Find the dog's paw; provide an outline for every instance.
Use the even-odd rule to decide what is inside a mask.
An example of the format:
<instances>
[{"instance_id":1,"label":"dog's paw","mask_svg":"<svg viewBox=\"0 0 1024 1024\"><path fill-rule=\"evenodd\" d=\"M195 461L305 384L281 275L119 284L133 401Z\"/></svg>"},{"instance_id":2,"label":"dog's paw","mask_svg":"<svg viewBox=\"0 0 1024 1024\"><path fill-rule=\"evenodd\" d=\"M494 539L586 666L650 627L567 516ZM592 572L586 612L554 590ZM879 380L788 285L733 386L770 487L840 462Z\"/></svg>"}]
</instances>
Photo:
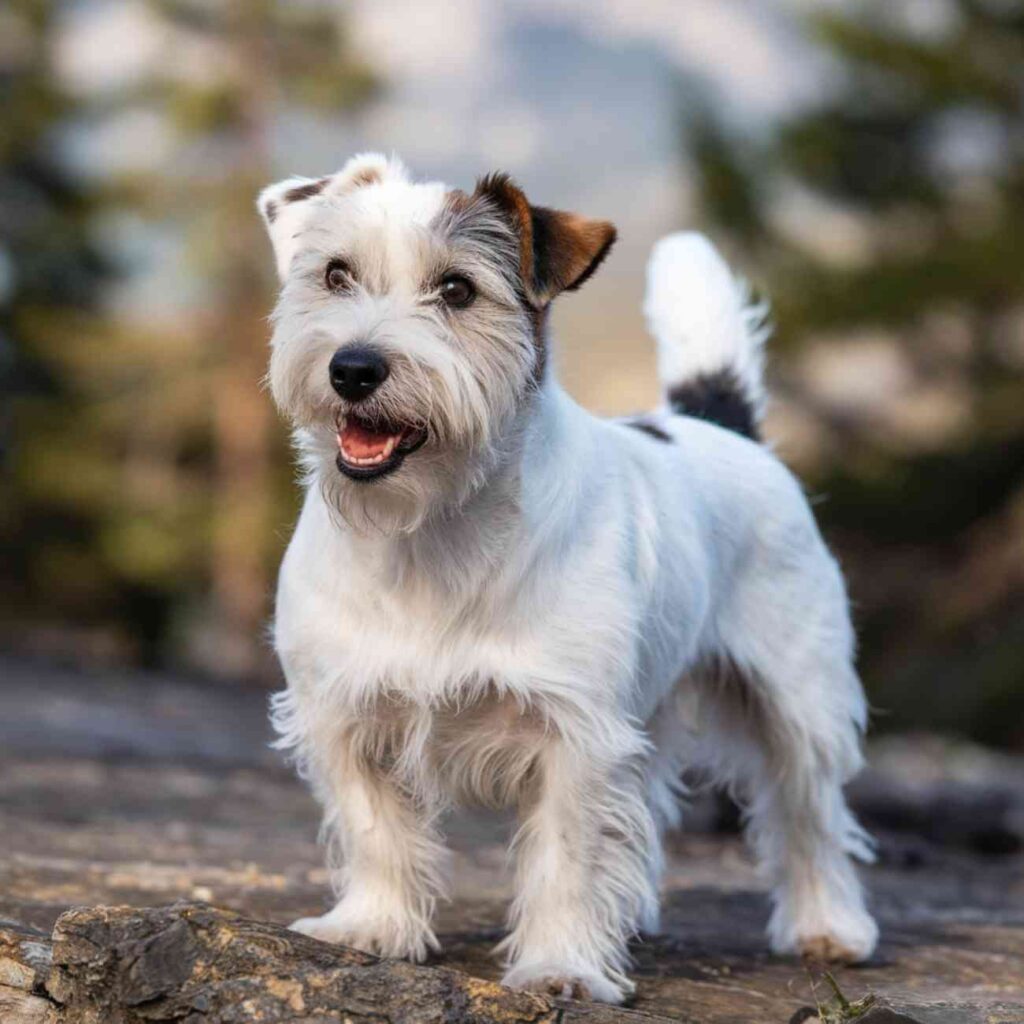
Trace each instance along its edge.
<instances>
[{"instance_id":1,"label":"dog's paw","mask_svg":"<svg viewBox=\"0 0 1024 1024\"><path fill-rule=\"evenodd\" d=\"M507 972L501 983L510 987L563 999L590 1000L620 1005L632 990L632 986L627 983L623 985L616 984L600 971L592 971L563 966L538 964L514 967Z\"/></svg>"},{"instance_id":2,"label":"dog's paw","mask_svg":"<svg viewBox=\"0 0 1024 1024\"><path fill-rule=\"evenodd\" d=\"M820 935L799 940L797 946L797 952L802 959L810 964L826 966L832 964L848 964L860 962L870 956L870 948L866 953L861 950L851 949L844 945L832 935Z\"/></svg>"},{"instance_id":3,"label":"dog's paw","mask_svg":"<svg viewBox=\"0 0 1024 1024\"><path fill-rule=\"evenodd\" d=\"M431 950L437 950L439 946L432 932L403 922L355 922L346 914L339 914L337 908L321 916L301 918L289 925L289 929L326 942L346 946L383 957L423 962Z\"/></svg>"},{"instance_id":4,"label":"dog's paw","mask_svg":"<svg viewBox=\"0 0 1024 1024\"><path fill-rule=\"evenodd\" d=\"M354 942L350 941L352 936L347 930L332 920L330 913L317 917L304 917L296 920L288 926L289 930L295 931L324 942L343 945L354 946Z\"/></svg>"},{"instance_id":5,"label":"dog's paw","mask_svg":"<svg viewBox=\"0 0 1024 1024\"><path fill-rule=\"evenodd\" d=\"M805 921L780 936L776 935L772 948L778 953L798 955L806 961L824 965L835 963L858 963L866 960L873 954L878 938L878 928L873 918L863 909L852 910L848 909L843 913L837 913L825 921Z\"/></svg>"}]
</instances>

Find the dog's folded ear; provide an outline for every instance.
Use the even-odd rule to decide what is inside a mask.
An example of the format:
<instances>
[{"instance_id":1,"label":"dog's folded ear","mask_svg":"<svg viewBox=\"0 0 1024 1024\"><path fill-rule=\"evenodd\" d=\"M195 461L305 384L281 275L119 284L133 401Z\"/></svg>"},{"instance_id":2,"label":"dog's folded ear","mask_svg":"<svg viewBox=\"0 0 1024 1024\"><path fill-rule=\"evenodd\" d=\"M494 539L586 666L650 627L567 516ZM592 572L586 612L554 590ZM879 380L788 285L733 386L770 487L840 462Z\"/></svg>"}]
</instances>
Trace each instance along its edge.
<instances>
[{"instance_id":1,"label":"dog's folded ear","mask_svg":"<svg viewBox=\"0 0 1024 1024\"><path fill-rule=\"evenodd\" d=\"M520 269L527 296L536 306L543 307L561 292L579 288L597 269L610 250L616 238L616 229L610 222L590 219L576 214L531 205L522 191L506 174L499 173L486 176L478 181L475 195L487 197L509 220L520 238Z\"/></svg>"},{"instance_id":2,"label":"dog's folded ear","mask_svg":"<svg viewBox=\"0 0 1024 1024\"><path fill-rule=\"evenodd\" d=\"M388 177L405 177L405 167L395 158L390 159L379 153L367 153L354 156L336 174L316 179L297 177L287 178L264 189L258 197L257 206L264 221L273 246L279 276L284 280L299 244L299 238L313 208L312 200L340 195L356 188L376 183Z\"/></svg>"},{"instance_id":3,"label":"dog's folded ear","mask_svg":"<svg viewBox=\"0 0 1024 1024\"><path fill-rule=\"evenodd\" d=\"M265 188L258 197L257 206L266 226L272 244L279 277L284 280L299 244L298 239L309 213L309 201L322 194L331 179L327 177L316 179L300 177L290 177Z\"/></svg>"}]
</instances>

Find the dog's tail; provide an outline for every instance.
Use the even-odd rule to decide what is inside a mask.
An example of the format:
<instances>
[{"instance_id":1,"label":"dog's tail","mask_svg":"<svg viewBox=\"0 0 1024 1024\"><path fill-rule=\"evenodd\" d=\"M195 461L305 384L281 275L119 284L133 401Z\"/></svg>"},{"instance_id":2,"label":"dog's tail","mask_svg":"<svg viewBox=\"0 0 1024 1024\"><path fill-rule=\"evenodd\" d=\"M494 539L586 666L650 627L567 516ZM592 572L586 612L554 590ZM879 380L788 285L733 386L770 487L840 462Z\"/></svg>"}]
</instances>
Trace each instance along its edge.
<instances>
[{"instance_id":1,"label":"dog's tail","mask_svg":"<svg viewBox=\"0 0 1024 1024\"><path fill-rule=\"evenodd\" d=\"M765 401L763 377L764 345L770 332L767 323L767 306L751 301L746 284L735 277L706 236L691 232L680 232L662 238L655 246L648 265L644 311L650 330L657 342L659 374L670 406L677 413L702 418L759 441Z\"/></svg>"}]
</instances>

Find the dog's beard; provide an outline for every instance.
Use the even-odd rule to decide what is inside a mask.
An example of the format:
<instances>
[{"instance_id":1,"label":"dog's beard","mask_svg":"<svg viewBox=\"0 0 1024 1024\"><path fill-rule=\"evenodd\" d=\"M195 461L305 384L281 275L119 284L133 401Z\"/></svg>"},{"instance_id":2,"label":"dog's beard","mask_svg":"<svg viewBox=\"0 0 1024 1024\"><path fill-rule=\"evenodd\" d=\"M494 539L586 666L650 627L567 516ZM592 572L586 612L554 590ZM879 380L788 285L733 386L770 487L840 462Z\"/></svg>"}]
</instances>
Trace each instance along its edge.
<instances>
[{"instance_id":1,"label":"dog's beard","mask_svg":"<svg viewBox=\"0 0 1024 1024\"><path fill-rule=\"evenodd\" d=\"M308 485L318 487L330 512L356 532L392 535L413 532L431 517L452 514L486 483L504 454L523 398L504 394L488 403L482 394L456 395L441 391L428 375L413 375L414 385L401 388L402 367L394 369L387 385L367 401L350 406L336 400L325 408L318 407L315 421L297 428L295 438ZM380 465L368 465L365 472L355 460L374 451L389 452ZM398 457L398 464L391 468L387 462Z\"/></svg>"},{"instance_id":2,"label":"dog's beard","mask_svg":"<svg viewBox=\"0 0 1024 1024\"><path fill-rule=\"evenodd\" d=\"M328 508L354 531L393 535L413 532L432 516L449 514L460 506L486 482L497 458L492 447L463 449L453 446L440 447L428 440L421 449L404 461L396 471L380 478L367 481L353 480L338 469L335 459L329 457L320 461L316 474L316 483Z\"/></svg>"}]
</instances>

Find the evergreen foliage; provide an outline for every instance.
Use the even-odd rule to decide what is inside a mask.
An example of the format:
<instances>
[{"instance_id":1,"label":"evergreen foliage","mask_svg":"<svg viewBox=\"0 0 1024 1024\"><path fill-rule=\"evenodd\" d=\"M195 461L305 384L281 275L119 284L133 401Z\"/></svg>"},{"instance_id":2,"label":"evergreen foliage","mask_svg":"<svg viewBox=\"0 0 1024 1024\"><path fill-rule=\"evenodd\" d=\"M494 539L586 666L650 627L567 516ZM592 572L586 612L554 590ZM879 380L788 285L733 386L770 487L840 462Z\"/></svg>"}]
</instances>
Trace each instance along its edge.
<instances>
[{"instance_id":1,"label":"evergreen foliage","mask_svg":"<svg viewBox=\"0 0 1024 1024\"><path fill-rule=\"evenodd\" d=\"M795 115L766 141L740 136L701 106L685 125L699 183L698 205L713 233L726 236L773 300L780 386L813 412L825 456L811 467L812 487L825 497L818 511L844 558L859 606L865 668L881 726L945 728L1011 744L1024 741L1024 404L1024 4L986 0L957 0L935 5L928 25L913 24L911 6L875 1L814 17L809 27L834 59L838 80L816 105ZM823 402L806 383L805 360L819 346L864 337L882 338L895 347L912 378L888 409ZM929 396L939 426L908 434L893 425ZM778 210L794 199L810 212L797 233ZM846 225L856 234L853 254L835 250L833 233Z\"/></svg>"}]
</instances>

